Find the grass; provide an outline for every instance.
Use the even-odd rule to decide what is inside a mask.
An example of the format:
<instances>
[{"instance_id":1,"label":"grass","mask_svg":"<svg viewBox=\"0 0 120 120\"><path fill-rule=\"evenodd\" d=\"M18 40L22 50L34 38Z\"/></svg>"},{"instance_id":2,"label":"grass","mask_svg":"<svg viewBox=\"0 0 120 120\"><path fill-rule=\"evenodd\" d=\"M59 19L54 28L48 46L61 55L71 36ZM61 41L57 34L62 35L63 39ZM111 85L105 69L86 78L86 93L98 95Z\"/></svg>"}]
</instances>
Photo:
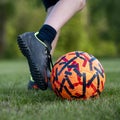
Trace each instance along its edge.
<instances>
[{"instance_id":1,"label":"grass","mask_svg":"<svg viewBox=\"0 0 120 120\"><path fill-rule=\"evenodd\" d=\"M106 73L107 79L105 84L105 88L103 92L100 97L101 98L96 99L92 99L84 101L72 101L62 100L57 97L56 96L53 92L49 90L45 91L28 91L26 88L29 77L29 73L28 68L26 61L0 61L0 120L53 120L89 120L120 120L120 59L104 59L106 60L101 60L101 64L102 63Z\"/></svg>"}]
</instances>

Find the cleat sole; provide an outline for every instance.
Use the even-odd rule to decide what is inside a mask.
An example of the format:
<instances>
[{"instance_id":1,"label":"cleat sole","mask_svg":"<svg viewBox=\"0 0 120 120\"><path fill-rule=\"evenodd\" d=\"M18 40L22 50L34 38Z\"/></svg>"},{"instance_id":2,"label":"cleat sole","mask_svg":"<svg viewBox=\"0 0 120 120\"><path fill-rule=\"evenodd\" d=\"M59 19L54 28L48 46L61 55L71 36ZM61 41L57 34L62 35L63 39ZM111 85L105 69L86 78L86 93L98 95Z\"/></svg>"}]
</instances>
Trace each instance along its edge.
<instances>
[{"instance_id":1,"label":"cleat sole","mask_svg":"<svg viewBox=\"0 0 120 120\"><path fill-rule=\"evenodd\" d=\"M32 59L30 51L28 45L27 47L27 43L23 40L22 41L22 36L18 36L17 43L18 41L18 45L20 49L20 50L22 53L27 59L29 66L31 74L33 78L36 82L40 88L40 89L45 90L46 90L48 85L47 84L44 80L44 78L41 73L39 69L35 64Z\"/></svg>"}]
</instances>

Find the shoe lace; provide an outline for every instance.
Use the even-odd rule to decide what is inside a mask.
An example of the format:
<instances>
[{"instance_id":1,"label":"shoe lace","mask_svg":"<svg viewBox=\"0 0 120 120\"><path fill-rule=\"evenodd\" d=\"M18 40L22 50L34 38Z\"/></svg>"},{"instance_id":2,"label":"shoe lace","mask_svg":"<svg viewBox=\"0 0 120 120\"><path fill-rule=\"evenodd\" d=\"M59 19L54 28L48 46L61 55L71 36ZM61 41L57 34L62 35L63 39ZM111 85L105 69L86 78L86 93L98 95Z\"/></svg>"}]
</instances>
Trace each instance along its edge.
<instances>
[{"instance_id":1,"label":"shoe lace","mask_svg":"<svg viewBox=\"0 0 120 120\"><path fill-rule=\"evenodd\" d=\"M49 71L50 69L50 73L53 67L53 64L52 57L50 53L49 49L47 49L47 55L48 63L47 61L48 66L47 64Z\"/></svg>"}]
</instances>

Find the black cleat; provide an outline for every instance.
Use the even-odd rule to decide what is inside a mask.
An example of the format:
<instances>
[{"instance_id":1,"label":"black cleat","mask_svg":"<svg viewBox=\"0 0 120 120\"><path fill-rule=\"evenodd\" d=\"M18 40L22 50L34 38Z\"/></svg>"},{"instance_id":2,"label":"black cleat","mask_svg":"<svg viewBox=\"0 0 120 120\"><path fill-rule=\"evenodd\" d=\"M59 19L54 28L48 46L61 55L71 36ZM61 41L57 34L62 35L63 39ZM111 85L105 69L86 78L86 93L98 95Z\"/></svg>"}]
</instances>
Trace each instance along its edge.
<instances>
[{"instance_id":1,"label":"black cleat","mask_svg":"<svg viewBox=\"0 0 120 120\"><path fill-rule=\"evenodd\" d=\"M40 40L36 37L36 33L32 32L29 32L25 33L21 35L19 35L17 41L18 39L18 44L20 48L20 49L23 54L27 59L29 66L29 67L32 77L40 89L45 90L46 90L48 86L47 73L47 69L51 67L50 66L49 63L50 65L49 59L51 59L50 52L50 48L48 48L49 46Z\"/></svg>"}]
</instances>

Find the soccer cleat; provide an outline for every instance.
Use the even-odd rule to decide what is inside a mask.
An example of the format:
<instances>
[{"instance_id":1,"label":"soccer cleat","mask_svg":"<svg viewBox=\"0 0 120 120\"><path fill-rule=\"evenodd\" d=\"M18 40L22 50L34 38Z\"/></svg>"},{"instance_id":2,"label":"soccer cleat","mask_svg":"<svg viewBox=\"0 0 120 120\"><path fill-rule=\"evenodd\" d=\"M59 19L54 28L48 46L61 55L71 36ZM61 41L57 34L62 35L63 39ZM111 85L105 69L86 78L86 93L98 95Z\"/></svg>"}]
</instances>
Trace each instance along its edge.
<instances>
[{"instance_id":1,"label":"soccer cleat","mask_svg":"<svg viewBox=\"0 0 120 120\"><path fill-rule=\"evenodd\" d=\"M48 85L47 75L47 71L48 67L50 70L50 63L51 59L50 50L50 45L47 45L47 43L45 43L38 39L36 36L37 33L31 32L27 32L23 34L18 36L18 44L20 48L20 49L23 54L27 59L29 66L29 67L32 77L40 89L45 90L47 89Z\"/></svg>"}]
</instances>

